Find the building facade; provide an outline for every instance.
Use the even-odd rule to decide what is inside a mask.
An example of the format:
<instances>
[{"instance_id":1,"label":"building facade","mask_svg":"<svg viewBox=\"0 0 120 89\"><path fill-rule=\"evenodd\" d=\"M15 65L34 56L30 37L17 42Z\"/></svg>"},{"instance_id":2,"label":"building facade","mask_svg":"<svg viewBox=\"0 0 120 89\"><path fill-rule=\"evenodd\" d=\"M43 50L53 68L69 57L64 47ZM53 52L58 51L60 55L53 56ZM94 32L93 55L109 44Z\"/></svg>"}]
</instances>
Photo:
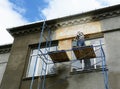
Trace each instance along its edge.
<instances>
[{"instance_id":1,"label":"building facade","mask_svg":"<svg viewBox=\"0 0 120 89\"><path fill-rule=\"evenodd\" d=\"M7 44L5 45L1 45L0 48L0 85L6 68L6 66L8 62L9 57L12 44L11 46L11 44Z\"/></svg>"},{"instance_id":2,"label":"building facade","mask_svg":"<svg viewBox=\"0 0 120 89\"><path fill-rule=\"evenodd\" d=\"M120 43L120 37L119 39L120 33L120 5L116 5L116 6L109 7L92 11L80 14L65 17L46 21L47 26L45 27L44 34L43 34L45 37L40 38L40 32L41 32L43 27L42 27L44 22L39 22L26 25L18 27L16 27L8 29L8 31L14 38L14 42L13 42L10 54L8 63L4 74L0 88L1 89L30 89L32 77L33 77L34 68L37 51L37 47L40 39L42 40L41 47L40 49L44 52L46 49L48 50L45 45L46 41L46 37L49 36L47 28L48 29L50 29L51 33L50 32L51 42L50 51L67 50L71 49L75 46L76 46L75 38L78 31L80 31L84 33L86 46L92 45L94 46L102 44L105 52L106 58L107 65L108 76L108 80L110 89L119 89L120 87L120 75L119 77L120 71L119 67L120 61L120 57L119 53L120 53L119 47ZM39 60L37 64L33 82L32 89L38 89L39 86L41 82L40 76L46 75L46 78L45 83L45 89L105 89L104 77L101 68L102 64L97 60L101 60L100 58L96 59L97 58L90 59L91 61L91 66L94 71L90 71L84 72L84 69L85 63L82 59L82 61L76 60L77 61L71 63L71 60L75 59L74 54L70 51L66 53L70 61L66 62L55 63L51 61L50 65L49 66L48 65L45 73L41 73L42 67L42 63L40 59L42 59L43 58L38 58ZM100 56L100 52L98 50L96 54L96 55ZM44 88L39 88L42 89L44 89Z\"/></svg>"}]
</instances>

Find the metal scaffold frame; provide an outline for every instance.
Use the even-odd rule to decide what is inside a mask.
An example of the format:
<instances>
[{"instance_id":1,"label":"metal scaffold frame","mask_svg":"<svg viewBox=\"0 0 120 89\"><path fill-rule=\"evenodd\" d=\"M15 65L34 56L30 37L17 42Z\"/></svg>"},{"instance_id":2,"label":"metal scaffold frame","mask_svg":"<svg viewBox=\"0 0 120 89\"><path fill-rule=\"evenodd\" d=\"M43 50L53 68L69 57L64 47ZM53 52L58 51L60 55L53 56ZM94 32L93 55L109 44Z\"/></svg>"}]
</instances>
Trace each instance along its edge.
<instances>
[{"instance_id":1,"label":"metal scaffold frame","mask_svg":"<svg viewBox=\"0 0 120 89\"><path fill-rule=\"evenodd\" d=\"M38 49L35 61L34 69L31 82L30 87L30 89L33 89L33 85L35 76L36 69L39 56L43 61L42 64L42 68L41 73L39 77L39 81L40 79L37 89L40 89L42 86L42 89L45 89L45 84L46 74L47 70L46 72L47 68L47 63L46 63L48 60L48 56L44 55L45 53L42 52L41 48L41 44L43 40L43 36L46 41L46 46L45 47L46 53L49 52L51 44L51 30L48 28L46 26L45 19L42 26L41 34L40 32L40 37L38 47ZM48 31L48 38L45 38L44 34L44 30L47 29ZM49 49L46 49L47 48Z\"/></svg>"},{"instance_id":2,"label":"metal scaffold frame","mask_svg":"<svg viewBox=\"0 0 120 89\"><path fill-rule=\"evenodd\" d=\"M38 89L46 89L45 84L46 79L47 69L48 64L51 64L47 62L50 61L48 58L49 53L51 45L51 39L52 41L51 36L51 30L48 28L47 27L45 20L44 20L41 31L40 36L38 47L37 55L35 61L34 69L31 82L30 87L30 89L33 89L33 85L35 77L36 68L38 60L38 58L41 58L43 60L41 74L39 76L39 82L37 88ZM108 80L108 73L106 69L106 62L105 55L102 45L101 40L100 42L100 46L99 44L101 53L102 60L97 63L102 62L102 69L104 80L105 89L109 89ZM43 37L46 37L44 36L44 32L45 28L47 32L48 30L48 37L44 38L46 39L46 44L45 48L49 48L44 50L46 50L46 53L43 53L41 49L41 44L43 41ZM68 49L70 50L64 50L67 51L73 51L73 49ZM76 61L74 60L70 61L72 62ZM63 51L58 51L61 52ZM87 53L86 56L88 55ZM54 60L53 62L55 62Z\"/></svg>"}]
</instances>

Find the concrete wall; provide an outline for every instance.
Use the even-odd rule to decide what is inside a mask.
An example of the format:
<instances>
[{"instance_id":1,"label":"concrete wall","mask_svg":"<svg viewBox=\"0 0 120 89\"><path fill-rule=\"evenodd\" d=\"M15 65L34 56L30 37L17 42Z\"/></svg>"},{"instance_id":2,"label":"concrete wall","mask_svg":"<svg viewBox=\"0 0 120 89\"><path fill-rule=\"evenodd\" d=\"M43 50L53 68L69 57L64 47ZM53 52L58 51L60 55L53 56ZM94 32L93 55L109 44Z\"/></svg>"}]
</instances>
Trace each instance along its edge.
<instances>
[{"instance_id":1,"label":"concrete wall","mask_svg":"<svg viewBox=\"0 0 120 89\"><path fill-rule=\"evenodd\" d=\"M106 53L108 61L109 75L109 84L111 89L119 89L120 87L120 30L116 31L107 33L105 33L104 37L105 35L105 40L107 52L107 55Z\"/></svg>"},{"instance_id":2,"label":"concrete wall","mask_svg":"<svg viewBox=\"0 0 120 89\"><path fill-rule=\"evenodd\" d=\"M60 40L59 43L58 48L59 46L58 50L67 50L72 49L72 39L67 39L65 40ZM69 58L69 59L73 59L72 58L71 52L67 52L67 54Z\"/></svg>"},{"instance_id":3,"label":"concrete wall","mask_svg":"<svg viewBox=\"0 0 120 89\"><path fill-rule=\"evenodd\" d=\"M100 21L101 23L102 32L103 31L105 32L104 35L106 47L106 55L107 61L109 72L109 83L110 89L119 89L120 87L120 16L117 16L119 17L115 17L106 19Z\"/></svg>"},{"instance_id":4,"label":"concrete wall","mask_svg":"<svg viewBox=\"0 0 120 89\"><path fill-rule=\"evenodd\" d=\"M51 77L47 78L46 83L46 88L49 89L104 89L103 78L102 73L100 72L87 73L79 74L80 73L71 75L70 72L70 66L67 66L71 64L69 63L64 63L62 64L57 64L57 69L58 73L56 74L59 74L55 76L50 78Z\"/></svg>"},{"instance_id":5,"label":"concrete wall","mask_svg":"<svg viewBox=\"0 0 120 89\"><path fill-rule=\"evenodd\" d=\"M29 89L31 81L31 78L26 78L26 73L29 57L30 50L29 45L38 43L39 37L39 33L35 33L31 34L28 34L23 36L15 37L15 39L12 47L11 54L9 58L9 60L3 79L0 89ZM66 63L64 64L57 64L57 66L58 72L56 76L52 76L47 78L46 81L46 87L49 89L104 89L104 85L102 73L100 72L87 73L81 74L77 74L71 75L70 73L71 71L70 66L65 67L64 65L68 65L70 63ZM69 43L67 42L71 43L71 40L67 40L66 38L70 38L75 36L78 30L79 31L83 31L85 34L98 33L102 31L105 31L114 29L119 28L119 17L113 17L115 18L111 18L99 21L83 24L77 25L61 28L56 29L53 33L52 36L53 37L52 40L60 40L59 43L60 49L70 48L71 44L68 46L67 47L66 42ZM120 71L119 66L120 62L119 59L120 57L119 52L120 54L119 47L120 43L119 35L120 37L120 33L119 31L116 31L107 33L104 34L105 38L105 43L107 50L107 55L109 70L109 76L110 84L113 89L119 89L120 87L120 75L119 77ZM38 86L39 79L40 78L36 77L32 88L37 89L36 87ZM57 81L60 81L60 83L57 83ZM65 43L65 45L62 44Z\"/></svg>"},{"instance_id":6,"label":"concrete wall","mask_svg":"<svg viewBox=\"0 0 120 89\"><path fill-rule=\"evenodd\" d=\"M103 31L113 31L120 28L120 16L117 17L116 17L105 19L100 21L101 25L102 32Z\"/></svg>"},{"instance_id":7,"label":"concrete wall","mask_svg":"<svg viewBox=\"0 0 120 89\"><path fill-rule=\"evenodd\" d=\"M1 84L1 80L2 82L3 75L5 71L8 60L10 53L2 53L4 54L0 54L0 86Z\"/></svg>"},{"instance_id":8,"label":"concrete wall","mask_svg":"<svg viewBox=\"0 0 120 89\"><path fill-rule=\"evenodd\" d=\"M84 34L88 34L97 33L101 32L101 25L99 21L95 21L97 22L94 22L82 24L75 25L67 27L61 28L59 28L54 31L54 36L53 34L54 39L59 39L60 40L61 39L75 37L78 31L80 31L84 33Z\"/></svg>"},{"instance_id":9,"label":"concrete wall","mask_svg":"<svg viewBox=\"0 0 120 89\"><path fill-rule=\"evenodd\" d=\"M67 66L71 64L68 61L68 63L66 62L67 63L57 64L57 74L52 76L48 76L46 79L45 85L46 89L104 89L104 83L102 72L95 72L79 74L75 74L71 75L70 72L70 66ZM21 85L21 88L19 89L29 89L30 87L31 79L27 79L23 81ZM33 89L37 89L38 85L38 81L39 81L38 77L36 77L33 84ZM39 83L41 88L41 81Z\"/></svg>"},{"instance_id":10,"label":"concrete wall","mask_svg":"<svg viewBox=\"0 0 120 89\"><path fill-rule=\"evenodd\" d=\"M28 35L16 37L13 44L11 51L11 56L10 54L9 60L5 73L3 77L3 80L0 89L29 89L31 80L30 78L26 78L26 73L29 57L30 50L29 47L30 44L34 44L38 43L39 37L39 33L33 33ZM62 89L75 89L76 87L80 87L82 89L90 89L88 88L97 89L103 89L104 86L103 81L102 73L101 72L86 74L88 73L84 74L72 75L68 74L71 72L70 65L69 68L60 68L61 71L60 72L55 78L55 76L47 78L47 86L51 85L53 83L58 81L55 80L64 80L66 73L69 77L70 76L70 78L64 81L62 85L57 85L61 83L59 83L58 82L56 86L54 86L54 89L61 89L61 86L64 88ZM62 39L60 38L64 39L70 36L65 36L67 35L71 35L71 33L73 33L72 37L74 37L74 36L77 32L79 30L79 31L81 30L77 24L75 28L75 26L68 29L67 28L67 27L59 29L60 30L56 29L53 33L52 38L53 36L53 40ZM92 23L86 23L90 25L85 26L85 25L86 24L82 25L81 24L82 32L85 28L89 29L90 32L88 32L89 34L93 32L94 34L93 30L96 34L96 30L95 29L100 29L100 24L96 24L96 26L94 21L93 25ZM65 47L69 48L71 47L71 43L68 47L67 46L66 40L62 40L59 42L59 46L63 43L65 43L65 46L61 45L63 46L59 47L61 49L65 48ZM35 78L35 81L33 85L34 88L37 87L38 81L39 81L38 78ZM58 33L59 34L59 31L62 33L64 33L62 37L62 34L61 36L55 37ZM65 28L66 29L70 31L68 33L64 32ZM69 41L67 42L71 42L71 40L68 40ZM61 66L63 66L62 63ZM95 27L93 26L95 25ZM92 29L94 28L94 30ZM73 32L74 30L74 34ZM67 71L64 71L65 70ZM57 87L58 86L60 87Z\"/></svg>"},{"instance_id":11,"label":"concrete wall","mask_svg":"<svg viewBox=\"0 0 120 89\"><path fill-rule=\"evenodd\" d=\"M34 43L32 44L38 43L39 37L39 33L35 33L37 34L31 34L26 36L16 37L13 44L11 51L11 55L10 55L8 64L6 68L5 74L4 74L0 89L19 89L21 82L21 81L23 77L25 65L26 61L29 48L29 44L30 44Z\"/></svg>"}]
</instances>

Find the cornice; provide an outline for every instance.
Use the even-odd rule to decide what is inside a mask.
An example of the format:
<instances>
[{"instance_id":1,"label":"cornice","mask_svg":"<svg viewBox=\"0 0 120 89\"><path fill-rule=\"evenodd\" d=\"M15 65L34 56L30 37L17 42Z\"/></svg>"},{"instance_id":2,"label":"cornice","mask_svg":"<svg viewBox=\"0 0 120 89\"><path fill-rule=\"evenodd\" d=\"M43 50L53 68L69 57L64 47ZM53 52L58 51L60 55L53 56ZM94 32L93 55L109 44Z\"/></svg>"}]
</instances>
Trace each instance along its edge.
<instances>
[{"instance_id":1,"label":"cornice","mask_svg":"<svg viewBox=\"0 0 120 89\"><path fill-rule=\"evenodd\" d=\"M55 29L59 28L64 27L75 25L87 23L101 20L114 17L119 16L120 16L120 9L118 7L120 7L120 5L118 5L117 8L117 10L114 6L115 9L111 9L112 8L114 7L109 7L111 8L110 9L109 11L109 8L105 8L104 10L104 8L100 10L93 11L84 13L83 14L79 14L71 16L61 18L53 20L47 21L46 20L47 26L49 29ZM36 23L24 26L20 26L22 27L8 29L9 33L13 36L19 36L28 34L32 33L39 32L41 31L42 25L43 22L39 22L41 23Z\"/></svg>"},{"instance_id":2,"label":"cornice","mask_svg":"<svg viewBox=\"0 0 120 89\"><path fill-rule=\"evenodd\" d=\"M7 44L9 45L4 45L0 46L0 54L7 53L9 53L11 50L12 44Z\"/></svg>"},{"instance_id":3,"label":"cornice","mask_svg":"<svg viewBox=\"0 0 120 89\"><path fill-rule=\"evenodd\" d=\"M20 31L20 30L15 32L11 32L11 35L14 36L20 36L29 34L37 32L40 32L40 28L32 28L30 29L24 29Z\"/></svg>"},{"instance_id":4,"label":"cornice","mask_svg":"<svg viewBox=\"0 0 120 89\"><path fill-rule=\"evenodd\" d=\"M91 16L83 17L84 18L75 19L68 21L66 21L54 24L49 26L52 30L53 29L63 27L74 25L82 24L91 22L96 21L102 20L105 19L114 17L119 16L120 16L120 10L115 10L117 11L106 12L104 13Z\"/></svg>"}]
</instances>

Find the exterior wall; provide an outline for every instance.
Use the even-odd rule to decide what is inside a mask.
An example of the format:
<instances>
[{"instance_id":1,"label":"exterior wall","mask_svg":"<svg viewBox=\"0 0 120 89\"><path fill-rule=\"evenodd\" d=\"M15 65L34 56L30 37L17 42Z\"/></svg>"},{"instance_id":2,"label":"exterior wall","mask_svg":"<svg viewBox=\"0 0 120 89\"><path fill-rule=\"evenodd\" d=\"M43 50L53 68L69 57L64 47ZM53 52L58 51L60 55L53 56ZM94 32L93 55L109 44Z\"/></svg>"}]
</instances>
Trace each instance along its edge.
<instances>
[{"instance_id":1,"label":"exterior wall","mask_svg":"<svg viewBox=\"0 0 120 89\"><path fill-rule=\"evenodd\" d=\"M57 64L57 75L52 76L48 76L46 79L46 89L79 89L77 88L82 89L91 89L89 88L96 89L104 89L104 83L102 72L85 73L81 74L77 74L71 75L70 72L70 66L67 65L71 65L70 64L66 62L67 63ZM29 89L30 87L31 79L26 79L22 82L21 87L20 89ZM39 78L37 77L36 77L33 84L33 89L37 89L38 85ZM39 84L41 83L40 81Z\"/></svg>"},{"instance_id":2,"label":"exterior wall","mask_svg":"<svg viewBox=\"0 0 120 89\"><path fill-rule=\"evenodd\" d=\"M29 46L30 44L34 44L38 43L39 37L39 33L33 33L28 35L16 37L13 44L10 57L9 60L10 60L7 66L0 89L8 89L9 86L9 89L29 89L31 81L31 78L26 78L26 73L29 57ZM60 73L55 77L55 76L47 78L47 81L49 81L49 83L47 82L48 85L51 85L51 82L53 82L57 80L64 80L65 77L64 74L66 75L67 74L70 76L72 76L66 81L65 79L65 83L63 85L63 89L72 89L78 87L82 87L82 89L96 88L97 86L97 89L103 89L104 86L103 81L102 74L101 72L88 74L84 74L70 75L71 70L70 67L65 70L69 70L64 73L65 71L59 71L62 73L62 77ZM52 40L56 40L63 39L65 40L60 40L58 46L59 44L59 49L66 49L71 48L71 43L72 39L67 39L65 38L70 38L75 36L77 32L78 31L82 31L87 34L93 33L100 32L100 26L99 22L91 22L93 23L88 23L81 25L77 25L72 27L66 27L58 29L55 30L52 35ZM36 77L33 86L35 88L37 87L39 79L40 78ZM59 68L63 70L66 68ZM68 54L70 58L70 53L68 53ZM64 66L61 64L57 64L62 66ZM70 43L68 46L67 43ZM96 80L99 82L95 82ZM69 31L69 32L67 31L68 29ZM62 44L65 43L65 45ZM57 88L58 89L62 87ZM85 32L84 30L85 28ZM12 80L12 84L11 82ZM92 80L93 82L91 82ZM55 87L54 89L56 89ZM70 63L69 64L70 66ZM10 76L12 77L9 77ZM77 81L79 82L76 82ZM97 84L94 84L95 83Z\"/></svg>"},{"instance_id":3,"label":"exterior wall","mask_svg":"<svg viewBox=\"0 0 120 89\"><path fill-rule=\"evenodd\" d=\"M120 87L120 59L119 61L120 57L120 16L116 17L115 17L107 19L101 20L101 23L102 31L106 32L104 33L106 48L107 53L106 51L107 62L109 71L108 75L109 73L109 85L111 89L119 89Z\"/></svg>"},{"instance_id":4,"label":"exterior wall","mask_svg":"<svg viewBox=\"0 0 120 89\"><path fill-rule=\"evenodd\" d=\"M65 40L60 40L58 46L59 48L57 49L62 50L68 50L72 48L72 39L67 39ZM67 52L67 54L69 58L69 59L73 59L72 58L71 52Z\"/></svg>"},{"instance_id":5,"label":"exterior wall","mask_svg":"<svg viewBox=\"0 0 120 89\"><path fill-rule=\"evenodd\" d=\"M46 83L46 89L104 89L103 79L102 72L85 73L81 74L75 74L71 75L70 72L70 67L67 65L71 65L68 63L64 63L62 64L58 64L57 68L58 72L57 75L58 73L58 75L51 77L47 78Z\"/></svg>"},{"instance_id":6,"label":"exterior wall","mask_svg":"<svg viewBox=\"0 0 120 89\"><path fill-rule=\"evenodd\" d=\"M28 89L30 88L31 78L26 78L26 73L29 57L30 52L30 48L29 45L38 43L39 39L39 33L34 33L32 34L28 34L21 36L15 37L15 38L11 51L8 64L1 84L0 89ZM97 72L88 73L80 74L70 74L71 71L70 66L66 66L71 64L68 62L65 63L57 64L56 63L57 69L57 74L52 76L48 76L46 79L46 88L51 89L97 89L104 89L104 80L101 71ZM73 37L75 37L76 33L79 31L81 31L87 35L88 34L99 33L116 29L120 28L119 21L120 23L120 21L119 17L112 17L114 18L105 19L100 21L96 21L82 24L78 24L73 26L63 27L55 29L51 35L52 35L52 40L59 40L58 48L61 49L67 49L71 48L71 42ZM120 87L119 82L120 84L120 78L119 74L120 74L119 66L120 62L118 59L120 58L119 54L120 52L119 53L120 38L119 40L120 32L118 31L114 31L112 32L104 33L105 39L105 43L107 50L107 59L109 70L109 80L111 88L115 89L119 89ZM35 80L33 84L33 89L37 89L38 84L40 80L39 81L40 78L39 77L35 77ZM69 57L71 56L70 53L67 53ZM45 41L43 38L43 42ZM69 44L69 45L66 44L70 43Z\"/></svg>"},{"instance_id":7,"label":"exterior wall","mask_svg":"<svg viewBox=\"0 0 120 89\"><path fill-rule=\"evenodd\" d=\"M53 33L56 33L52 36L56 39L62 39L75 37L78 31L80 31L84 33L84 34L88 34L97 33L101 32L101 25L99 21L95 21L97 22L94 22L82 24L75 25L62 28L55 29L57 30Z\"/></svg>"},{"instance_id":8,"label":"exterior wall","mask_svg":"<svg viewBox=\"0 0 120 89\"><path fill-rule=\"evenodd\" d=\"M113 31L120 28L120 23L119 25L120 21L120 16L115 17L106 19L100 21L101 23L102 32L103 31Z\"/></svg>"},{"instance_id":9,"label":"exterior wall","mask_svg":"<svg viewBox=\"0 0 120 89\"><path fill-rule=\"evenodd\" d=\"M109 69L109 84L111 89L119 89L120 87L120 36L119 38L120 34L120 30L117 31L105 33L104 37L105 35L105 40L107 52L108 67Z\"/></svg>"},{"instance_id":10,"label":"exterior wall","mask_svg":"<svg viewBox=\"0 0 120 89\"><path fill-rule=\"evenodd\" d=\"M4 54L0 54L0 86L1 84L1 80L2 82L3 75L5 71L8 60L10 53L2 53Z\"/></svg>"},{"instance_id":11,"label":"exterior wall","mask_svg":"<svg viewBox=\"0 0 120 89\"><path fill-rule=\"evenodd\" d=\"M27 53L29 49L29 44L33 44L31 43L35 44L38 43L39 37L39 33L35 33L37 34L31 34L26 36L16 37L13 44L11 51L11 54L9 58L9 62L6 68L5 74L4 74L0 89L19 89L21 82L21 81L24 76L23 76L25 64L27 58L27 54L29 53Z\"/></svg>"}]
</instances>

